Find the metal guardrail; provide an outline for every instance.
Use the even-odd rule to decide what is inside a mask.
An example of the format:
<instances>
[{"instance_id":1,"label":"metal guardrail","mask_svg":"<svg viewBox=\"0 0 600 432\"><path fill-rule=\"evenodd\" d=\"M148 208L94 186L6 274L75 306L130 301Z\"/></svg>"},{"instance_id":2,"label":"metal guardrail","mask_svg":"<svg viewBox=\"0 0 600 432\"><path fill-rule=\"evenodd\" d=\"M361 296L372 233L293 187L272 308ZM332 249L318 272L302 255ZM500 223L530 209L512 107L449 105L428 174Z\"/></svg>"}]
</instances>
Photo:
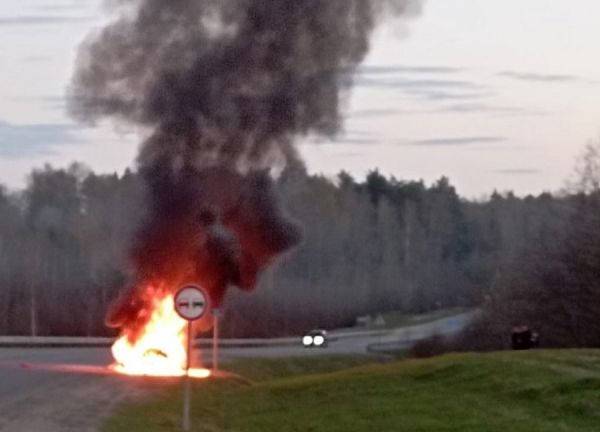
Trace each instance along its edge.
<instances>
[{"instance_id":1,"label":"metal guardrail","mask_svg":"<svg viewBox=\"0 0 600 432\"><path fill-rule=\"evenodd\" d=\"M108 347L114 342L114 338L90 337L50 337L14 336L0 336L0 347L77 347Z\"/></svg>"},{"instance_id":2,"label":"metal guardrail","mask_svg":"<svg viewBox=\"0 0 600 432\"><path fill-rule=\"evenodd\" d=\"M0 348L17 347L66 347L110 347L114 342L116 338L94 337L55 337L39 336L35 337L29 336L0 336ZM301 345L301 336L294 337L266 338L239 338L223 339L219 340L219 346L225 348L240 348L295 345ZM344 339L366 337L395 337L399 331L413 331L425 324L419 324L402 328L394 329L360 330L350 329L335 330L328 333L328 340L332 342ZM197 338L193 344L197 347L212 347L212 338ZM470 320L477 316L477 311L452 317L442 318L436 322L446 322L468 314ZM433 333L446 334L452 332L438 330ZM408 336L409 342L416 335ZM397 340L392 343L402 343L402 340Z\"/></svg>"},{"instance_id":3,"label":"metal guardrail","mask_svg":"<svg viewBox=\"0 0 600 432\"><path fill-rule=\"evenodd\" d=\"M62 337L42 336L0 336L0 347L66 347L110 347L116 339L107 337L70 337L66 336ZM222 347L240 348L249 347L280 346L291 345L299 345L301 342L301 336L295 337L269 338L241 338L221 339L218 344ZM389 330L382 331L378 330L376 331L367 331L345 332L341 333L333 332L329 334L329 341L356 337L375 336L391 333ZM197 347L210 347L212 344L212 338L197 338L193 344Z\"/></svg>"},{"instance_id":4,"label":"metal guardrail","mask_svg":"<svg viewBox=\"0 0 600 432\"><path fill-rule=\"evenodd\" d=\"M480 314L479 310L457 316L446 317L437 321L437 323L445 323L445 327L440 328L438 327L431 328L428 332L415 333L415 329L419 327L419 325L412 327L412 333L410 328L405 328L404 333L400 333L402 329L398 329L396 340L383 342L376 342L367 345L367 351L371 353L381 353L383 354L405 350L410 348L416 343L425 339L438 336L443 338L455 335L461 331ZM458 318L463 318L463 321L456 321Z\"/></svg>"},{"instance_id":5,"label":"metal guardrail","mask_svg":"<svg viewBox=\"0 0 600 432\"><path fill-rule=\"evenodd\" d=\"M91 337L46 337L42 336L38 337L22 336L0 336L0 348L23 348L28 347L51 348L61 347L66 348L89 347L110 347L114 342L115 338ZM269 346L296 345L300 343L300 337L290 337L288 338L260 339L256 338L252 339L223 339L218 342L221 347L228 347L235 348ZM194 346L199 347L208 347L212 346L212 339L208 338L200 338L195 340Z\"/></svg>"}]
</instances>

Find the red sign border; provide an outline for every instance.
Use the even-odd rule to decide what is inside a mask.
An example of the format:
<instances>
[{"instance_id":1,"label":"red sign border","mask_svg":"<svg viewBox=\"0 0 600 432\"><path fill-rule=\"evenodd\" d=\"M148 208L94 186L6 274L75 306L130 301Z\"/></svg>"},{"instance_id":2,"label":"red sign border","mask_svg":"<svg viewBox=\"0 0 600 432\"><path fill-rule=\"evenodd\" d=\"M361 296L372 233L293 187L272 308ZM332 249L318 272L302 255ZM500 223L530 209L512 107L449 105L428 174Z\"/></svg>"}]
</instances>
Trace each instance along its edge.
<instances>
[{"instance_id":1,"label":"red sign border","mask_svg":"<svg viewBox=\"0 0 600 432\"><path fill-rule=\"evenodd\" d=\"M174 297L174 309L178 316L187 321L195 321L201 319L206 313L210 308L211 305L210 298L206 289L205 289L199 285L193 284L188 284L181 287L176 293ZM189 289L191 288L195 289L199 291L204 295L206 302L205 308L199 316L191 319L180 314L180 313L177 307L177 299L183 290Z\"/></svg>"}]
</instances>

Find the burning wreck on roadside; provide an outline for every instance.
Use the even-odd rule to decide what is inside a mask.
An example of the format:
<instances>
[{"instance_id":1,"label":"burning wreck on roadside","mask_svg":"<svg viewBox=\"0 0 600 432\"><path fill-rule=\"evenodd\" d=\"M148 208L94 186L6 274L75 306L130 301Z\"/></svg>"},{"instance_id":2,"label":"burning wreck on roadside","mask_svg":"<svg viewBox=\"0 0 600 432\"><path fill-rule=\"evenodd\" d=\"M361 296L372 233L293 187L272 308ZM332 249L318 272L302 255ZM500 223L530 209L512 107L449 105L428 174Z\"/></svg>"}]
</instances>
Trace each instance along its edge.
<instances>
[{"instance_id":1,"label":"burning wreck on roadside","mask_svg":"<svg viewBox=\"0 0 600 432\"><path fill-rule=\"evenodd\" d=\"M171 0L122 0L109 2L119 18L89 36L81 47L69 92L70 112L75 118L92 124L109 117L120 125L131 125L145 135L136 164L145 184L146 214L134 237L129 253L130 283L108 313L106 324L120 329L121 336L113 348L118 368L127 373L179 375L185 361L184 321L173 313L173 293L183 284L193 282L205 287L214 305L220 306L229 285L250 291L255 287L262 270L301 240L300 230L278 205L273 189L271 174L286 167L303 167L294 145L296 138L309 135L333 136L341 128L343 103L353 83L353 73L368 53L370 36L379 18L385 15L411 15L419 10L418 0ZM199 321L196 330L207 329L210 325L208 318Z\"/></svg>"}]
</instances>

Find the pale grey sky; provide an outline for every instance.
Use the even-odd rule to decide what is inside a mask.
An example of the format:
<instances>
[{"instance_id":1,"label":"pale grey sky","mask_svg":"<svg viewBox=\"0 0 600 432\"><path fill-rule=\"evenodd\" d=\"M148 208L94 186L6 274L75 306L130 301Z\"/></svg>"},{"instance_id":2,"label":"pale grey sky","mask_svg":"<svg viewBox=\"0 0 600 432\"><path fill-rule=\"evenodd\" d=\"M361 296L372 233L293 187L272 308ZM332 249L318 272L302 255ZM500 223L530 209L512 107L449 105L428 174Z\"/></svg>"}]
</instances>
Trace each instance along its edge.
<instances>
[{"instance_id":1,"label":"pale grey sky","mask_svg":"<svg viewBox=\"0 0 600 432\"><path fill-rule=\"evenodd\" d=\"M349 100L345 132L333 143L308 138L300 146L310 171L333 175L344 168L360 178L373 167L402 179L425 179L428 183L446 174L464 196L479 197L496 190L514 190L520 194L559 189L571 171L576 153L600 132L600 62L596 46L600 38L600 2L588 0L428 0L422 16L405 25L397 22L388 24L376 33L371 54L356 81L356 87ZM64 112L64 89L69 80L77 46L86 34L108 18L97 0L4 0L0 1L0 182L16 188L24 184L28 171L47 162L61 166L77 159L102 172L120 171L133 164L138 143L135 132L115 132L110 124L97 129L85 129L73 123Z\"/></svg>"}]
</instances>

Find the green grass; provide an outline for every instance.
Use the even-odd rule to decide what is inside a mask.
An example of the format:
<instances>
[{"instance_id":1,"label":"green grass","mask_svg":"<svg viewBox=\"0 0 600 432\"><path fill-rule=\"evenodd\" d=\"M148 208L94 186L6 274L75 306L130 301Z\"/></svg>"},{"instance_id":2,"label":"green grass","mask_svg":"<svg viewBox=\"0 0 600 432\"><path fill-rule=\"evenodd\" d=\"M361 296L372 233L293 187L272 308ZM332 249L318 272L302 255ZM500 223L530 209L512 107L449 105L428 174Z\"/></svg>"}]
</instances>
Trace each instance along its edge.
<instances>
[{"instance_id":1,"label":"green grass","mask_svg":"<svg viewBox=\"0 0 600 432\"><path fill-rule=\"evenodd\" d=\"M311 359L288 361L263 361L240 363L235 366L238 371L245 370L254 384L220 380L195 383L193 400L193 431L275 431L279 432L320 431L344 432L363 431L507 432L572 431L583 432L600 430L600 350L563 350L513 353L473 354L454 354L426 360L408 360L392 363L345 367L362 363L365 359ZM151 401L125 407L105 425L105 432L177 431L180 419L181 402L180 389L175 386Z\"/></svg>"}]
</instances>

